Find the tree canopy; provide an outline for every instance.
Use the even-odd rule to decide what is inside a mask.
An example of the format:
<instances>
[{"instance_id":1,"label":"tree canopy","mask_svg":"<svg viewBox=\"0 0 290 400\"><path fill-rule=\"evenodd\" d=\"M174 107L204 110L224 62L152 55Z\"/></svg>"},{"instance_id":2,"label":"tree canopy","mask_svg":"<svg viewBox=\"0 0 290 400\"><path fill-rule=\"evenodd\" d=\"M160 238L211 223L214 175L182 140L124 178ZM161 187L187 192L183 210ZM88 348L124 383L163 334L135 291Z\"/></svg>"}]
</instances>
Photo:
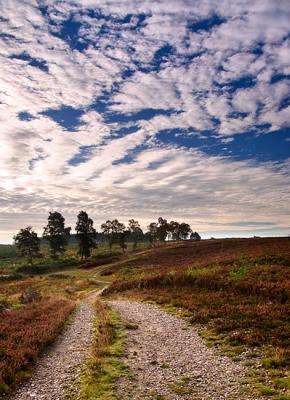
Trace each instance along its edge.
<instances>
[{"instance_id":1,"label":"tree canopy","mask_svg":"<svg viewBox=\"0 0 290 400\"><path fill-rule=\"evenodd\" d=\"M83 260L83 258L87 258L91 255L91 251L96 245L95 241L96 231L93 226L93 221L88 215L85 211L80 211L77 217L76 230L77 238L79 242L79 254Z\"/></svg>"},{"instance_id":2,"label":"tree canopy","mask_svg":"<svg viewBox=\"0 0 290 400\"><path fill-rule=\"evenodd\" d=\"M118 243L122 248L124 251L125 247L125 236L126 228L124 224L120 222L116 219L112 220L108 220L104 223L101 226L101 230L102 228L104 234L108 239L109 246L111 251L113 243Z\"/></svg>"},{"instance_id":3,"label":"tree canopy","mask_svg":"<svg viewBox=\"0 0 290 400\"><path fill-rule=\"evenodd\" d=\"M20 230L18 234L14 236L14 241L17 248L21 254L27 258L30 264L32 264L33 258L39 256L40 248L40 240L38 237L37 233L32 230L32 227L28 226L27 228L21 229Z\"/></svg>"},{"instance_id":4,"label":"tree canopy","mask_svg":"<svg viewBox=\"0 0 290 400\"><path fill-rule=\"evenodd\" d=\"M61 254L65 252L68 242L71 228L69 227L65 228L65 219L60 212L49 212L48 221L47 225L44 229L43 237L49 242L51 254L54 258Z\"/></svg>"}]
</instances>

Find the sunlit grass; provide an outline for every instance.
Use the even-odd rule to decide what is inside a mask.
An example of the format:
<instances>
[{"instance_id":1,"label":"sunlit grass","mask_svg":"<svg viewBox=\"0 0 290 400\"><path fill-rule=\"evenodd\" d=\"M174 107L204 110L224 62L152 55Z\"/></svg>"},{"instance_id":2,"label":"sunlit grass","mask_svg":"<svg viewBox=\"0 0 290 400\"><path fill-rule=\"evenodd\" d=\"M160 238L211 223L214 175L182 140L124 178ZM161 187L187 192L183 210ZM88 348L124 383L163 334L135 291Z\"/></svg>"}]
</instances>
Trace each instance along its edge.
<instances>
[{"instance_id":1,"label":"sunlit grass","mask_svg":"<svg viewBox=\"0 0 290 400\"><path fill-rule=\"evenodd\" d=\"M79 380L76 384L79 386L79 394L77 397L73 396L69 396L70 399L85 400L109 400L118 399L116 388L117 381L120 376L128 375L129 373L127 368L121 360L124 350L125 339L124 332L124 328L118 314L103 303L97 301L96 306L96 319L94 325L94 337L90 356Z\"/></svg>"}]
</instances>

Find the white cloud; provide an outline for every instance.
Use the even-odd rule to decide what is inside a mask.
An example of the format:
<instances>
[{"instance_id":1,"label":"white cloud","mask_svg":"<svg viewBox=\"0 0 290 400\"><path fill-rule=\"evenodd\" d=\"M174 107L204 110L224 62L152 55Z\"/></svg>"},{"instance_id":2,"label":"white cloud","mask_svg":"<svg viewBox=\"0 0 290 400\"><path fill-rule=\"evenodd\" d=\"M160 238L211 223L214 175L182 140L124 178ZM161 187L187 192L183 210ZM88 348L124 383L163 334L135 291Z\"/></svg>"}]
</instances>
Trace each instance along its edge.
<instances>
[{"instance_id":1,"label":"white cloud","mask_svg":"<svg viewBox=\"0 0 290 400\"><path fill-rule=\"evenodd\" d=\"M195 132L212 130L222 143L230 143L236 133L259 130L258 125L269 124L268 132L289 126L290 108L280 106L290 93L289 79L271 84L271 79L277 74L289 74L289 30L290 8L288 0L242 1L215 0L193 4L188 0L153 1L130 0L34 1L0 1L1 20L0 51L0 120L1 124L0 173L1 198L0 209L1 214L26 213L43 215L52 208L58 208L70 215L83 207L100 218L110 216L140 216L144 223L158 214L189 219L193 224L197 217L204 228L209 220L225 223L259 216L266 221L290 225L286 207L289 202L289 170L286 161L279 171L275 164L259 165L252 161L234 161L230 159L210 156L172 144L164 147L156 144L155 136L160 130L183 129ZM147 109L171 111L166 115L156 115L149 120L137 121L138 130L116 139L114 131L131 125L109 123L110 113L131 114ZM66 130L50 118L39 113L49 109L60 109L63 105L82 110L81 125L74 131ZM81 53L60 37L62 26L71 17L80 24L79 43L87 41L87 46ZM225 21L209 30L189 31L190 23L213 17L216 13ZM158 67L154 62L155 52L167 44L173 49ZM93 103L104 93L108 94L107 119ZM29 58L42 60L49 71L44 71L18 56L24 53ZM250 76L253 80L251 87L231 88L233 82ZM18 113L27 111L35 118L28 121L18 119ZM145 22L136 28L140 13L146 14ZM135 14L125 23L119 21L129 13ZM93 18L88 9L100 12L99 18ZM39 10L39 4L46 8L49 17ZM73 165L72 160L79 160L79 165ZM34 218L37 227L40 219Z\"/></svg>"}]
</instances>

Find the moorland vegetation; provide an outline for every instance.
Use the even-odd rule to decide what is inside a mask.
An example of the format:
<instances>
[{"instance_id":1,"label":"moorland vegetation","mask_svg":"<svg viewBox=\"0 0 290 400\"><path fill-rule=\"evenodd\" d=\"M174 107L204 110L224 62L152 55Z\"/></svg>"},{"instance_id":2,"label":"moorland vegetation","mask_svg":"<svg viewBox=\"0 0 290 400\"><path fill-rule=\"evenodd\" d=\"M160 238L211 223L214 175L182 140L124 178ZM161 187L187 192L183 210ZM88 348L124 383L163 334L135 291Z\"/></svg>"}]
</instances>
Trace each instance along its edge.
<instances>
[{"instance_id":1,"label":"moorland vegetation","mask_svg":"<svg viewBox=\"0 0 290 400\"><path fill-rule=\"evenodd\" d=\"M108 285L103 294L104 298L121 297L157 303L169 312L173 312L189 320L198 330L208 344L215 347L237 361L242 360L250 367L249 382L255 386L261 396L278 400L289 399L289 343L290 331L289 314L290 282L290 238L262 238L201 240L197 233L161 218L155 223L149 225L148 232L143 233L137 220L130 220L127 227L116 219L108 221L101 225L102 233L97 233L89 216L84 212L78 214L76 235L72 235L61 214L50 213L43 238L39 238L37 256L22 252L22 248L11 246L0 246L0 355L1 370L0 379L0 388L2 392L30 374L31 367L44 347L56 337L80 299L92 291ZM99 303L97 307L99 314L93 353L83 378L82 396L88 400L91 388L98 384L95 379L101 379L102 385L106 379L102 365L107 365L106 349L115 343L114 328L120 333L120 326L116 328L109 308ZM117 374L116 370L111 378L108 390L112 390ZM115 357L122 353L118 347Z\"/></svg>"}]
</instances>

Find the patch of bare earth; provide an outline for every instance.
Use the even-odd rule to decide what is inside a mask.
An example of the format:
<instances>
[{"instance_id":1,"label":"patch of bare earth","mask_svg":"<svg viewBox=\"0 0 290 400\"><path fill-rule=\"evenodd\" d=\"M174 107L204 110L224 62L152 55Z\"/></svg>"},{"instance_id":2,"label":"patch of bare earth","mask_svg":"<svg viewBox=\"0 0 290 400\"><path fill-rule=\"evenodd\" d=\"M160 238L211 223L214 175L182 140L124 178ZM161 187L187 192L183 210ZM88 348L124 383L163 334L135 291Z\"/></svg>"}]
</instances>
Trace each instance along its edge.
<instances>
[{"instance_id":1,"label":"patch of bare earth","mask_svg":"<svg viewBox=\"0 0 290 400\"><path fill-rule=\"evenodd\" d=\"M134 377L133 380L130 376L121 379L118 385L118 394L122 399L139 400L149 399L170 400L255 400L255 396L245 393L242 381L245 376L245 371L242 365L220 355L212 348L207 348L193 327L189 325L184 321L160 310L157 306L130 301L113 301L109 304L120 313L122 319L128 323L126 351L124 361L128 366Z\"/></svg>"}]
</instances>

